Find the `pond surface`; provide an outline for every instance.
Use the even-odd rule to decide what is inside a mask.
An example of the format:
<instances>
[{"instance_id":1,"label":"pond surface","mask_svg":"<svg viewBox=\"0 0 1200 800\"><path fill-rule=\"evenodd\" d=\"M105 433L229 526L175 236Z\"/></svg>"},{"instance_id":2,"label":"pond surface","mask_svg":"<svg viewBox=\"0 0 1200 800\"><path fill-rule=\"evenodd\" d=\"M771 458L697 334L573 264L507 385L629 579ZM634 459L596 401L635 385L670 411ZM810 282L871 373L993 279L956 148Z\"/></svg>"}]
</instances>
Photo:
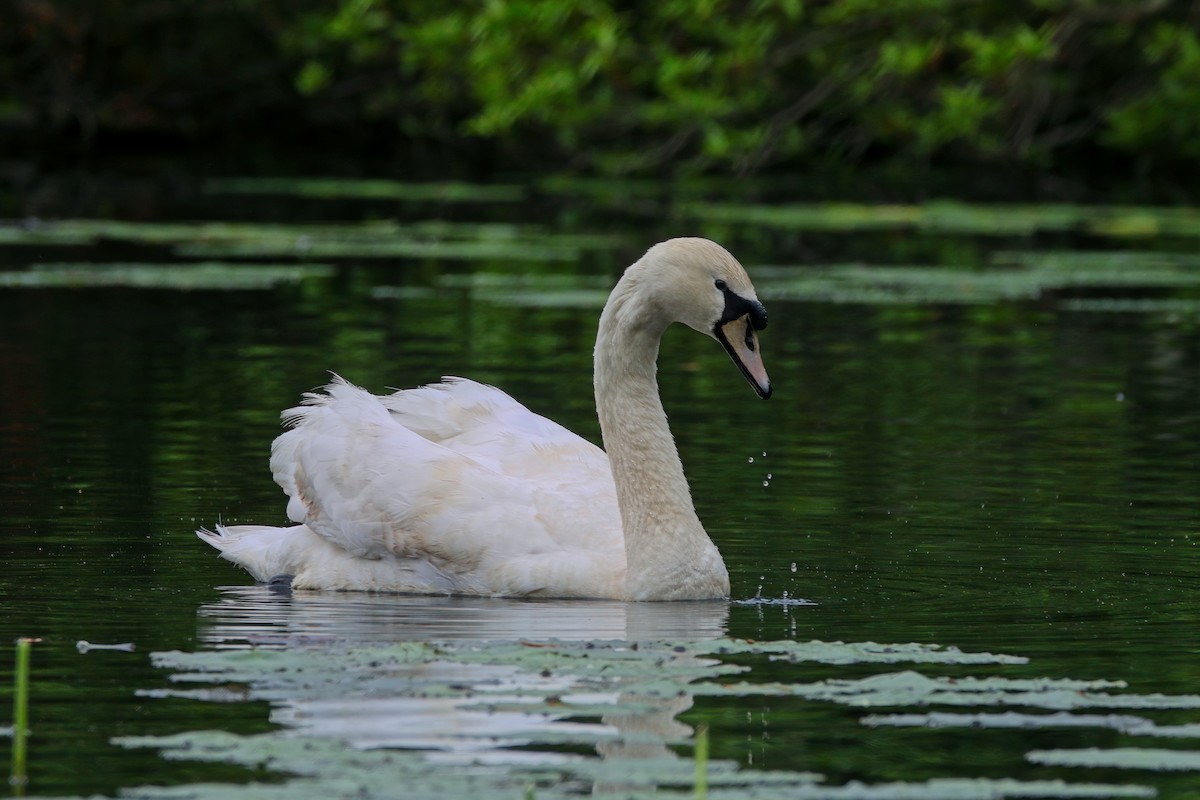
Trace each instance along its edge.
<instances>
[{"instance_id":1,"label":"pond surface","mask_svg":"<svg viewBox=\"0 0 1200 800\"><path fill-rule=\"evenodd\" d=\"M401 784L414 796L561 796L600 793L694 796L696 733L706 728L711 797L1189 797L1200 791L1200 228L1186 208L753 205L749 191L558 181L487 187L242 180L195 185L159 205L113 205L0 223L0 640L39 636L33 652L28 795L264 797L392 796ZM619 272L654 241L687 233L722 241L745 263L771 313L762 346L776 394L761 403L715 344L681 329L667 333L659 380L700 516L729 564L735 602L638 605L267 592L202 544L192 530L220 522L284 522L284 501L266 466L280 411L335 372L376 392L460 374L498 385L531 408L596 441L589 357L600 305ZM0 724L8 724L13 659L0 655ZM133 651L89 648L79 643L135 645Z\"/></svg>"}]
</instances>

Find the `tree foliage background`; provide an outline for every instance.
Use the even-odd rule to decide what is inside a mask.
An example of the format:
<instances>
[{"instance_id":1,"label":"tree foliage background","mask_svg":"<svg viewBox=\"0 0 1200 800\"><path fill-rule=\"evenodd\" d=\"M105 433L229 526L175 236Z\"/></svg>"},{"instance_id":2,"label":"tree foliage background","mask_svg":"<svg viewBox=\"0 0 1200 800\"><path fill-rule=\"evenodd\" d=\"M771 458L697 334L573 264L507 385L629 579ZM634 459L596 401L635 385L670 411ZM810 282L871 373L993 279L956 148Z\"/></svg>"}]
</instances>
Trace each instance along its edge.
<instances>
[{"instance_id":1,"label":"tree foliage background","mask_svg":"<svg viewBox=\"0 0 1200 800\"><path fill-rule=\"evenodd\" d=\"M153 138L228 147L267 147L325 136L350 143L390 141L433 143L448 150L498 151L515 165L558 163L617 173L688 169L742 174L780 165L805 167L886 159L1027 165L1073 164L1084 170L1111 162L1147 170L1195 170L1200 160L1200 3L1153 0L666 0L655 2L608 0L337 0L12 0L0 9L0 137L41 143L48 135L87 147L115 139Z\"/></svg>"}]
</instances>

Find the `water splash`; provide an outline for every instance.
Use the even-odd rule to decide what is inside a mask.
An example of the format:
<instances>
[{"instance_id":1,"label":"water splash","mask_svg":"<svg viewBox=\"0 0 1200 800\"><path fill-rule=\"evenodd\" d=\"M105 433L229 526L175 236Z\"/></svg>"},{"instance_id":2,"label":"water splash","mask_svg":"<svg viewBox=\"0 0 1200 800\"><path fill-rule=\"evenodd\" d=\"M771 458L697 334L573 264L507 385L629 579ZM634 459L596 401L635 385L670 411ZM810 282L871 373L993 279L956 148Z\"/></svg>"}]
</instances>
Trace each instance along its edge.
<instances>
[{"instance_id":1,"label":"water splash","mask_svg":"<svg viewBox=\"0 0 1200 800\"><path fill-rule=\"evenodd\" d=\"M819 605L817 602L803 598L795 597L789 597L786 591L779 598L763 597L761 593L749 598L738 600L732 600L730 604L742 606L784 607L815 606Z\"/></svg>"}]
</instances>

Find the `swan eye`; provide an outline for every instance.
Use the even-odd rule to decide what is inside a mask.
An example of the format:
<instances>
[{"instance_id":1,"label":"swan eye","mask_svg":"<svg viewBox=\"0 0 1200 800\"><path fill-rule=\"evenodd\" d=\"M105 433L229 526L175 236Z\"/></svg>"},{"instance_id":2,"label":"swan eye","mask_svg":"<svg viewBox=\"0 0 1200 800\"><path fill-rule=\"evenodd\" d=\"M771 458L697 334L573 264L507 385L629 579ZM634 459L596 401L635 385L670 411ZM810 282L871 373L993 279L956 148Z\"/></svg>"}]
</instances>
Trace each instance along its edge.
<instances>
[{"instance_id":1,"label":"swan eye","mask_svg":"<svg viewBox=\"0 0 1200 800\"><path fill-rule=\"evenodd\" d=\"M723 280L718 278L714 280L714 285L718 290L725 291L727 288L727 283Z\"/></svg>"},{"instance_id":2,"label":"swan eye","mask_svg":"<svg viewBox=\"0 0 1200 800\"><path fill-rule=\"evenodd\" d=\"M754 331L753 326L748 316L747 321L744 340L745 347L752 352L755 350L755 344L753 332Z\"/></svg>"}]
</instances>

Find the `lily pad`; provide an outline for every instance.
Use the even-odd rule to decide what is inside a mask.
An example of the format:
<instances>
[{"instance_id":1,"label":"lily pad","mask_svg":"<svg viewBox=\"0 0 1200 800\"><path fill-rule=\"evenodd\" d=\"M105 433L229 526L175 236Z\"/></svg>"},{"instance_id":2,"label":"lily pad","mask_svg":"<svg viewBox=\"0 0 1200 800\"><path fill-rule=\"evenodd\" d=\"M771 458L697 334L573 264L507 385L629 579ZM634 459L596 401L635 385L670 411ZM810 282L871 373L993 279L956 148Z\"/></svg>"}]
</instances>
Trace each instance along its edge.
<instances>
[{"instance_id":1,"label":"lily pad","mask_svg":"<svg viewBox=\"0 0 1200 800\"><path fill-rule=\"evenodd\" d=\"M788 640L773 642L750 642L742 640L719 640L690 645L695 652L725 655L739 653L768 654L772 660L834 664L897 663L950 664L964 665L983 664L1024 664L1029 661L1025 657L1001 654L963 652L959 648L920 643L884 644L872 642L852 643L815 641L801 642Z\"/></svg>"},{"instance_id":2,"label":"lily pad","mask_svg":"<svg viewBox=\"0 0 1200 800\"><path fill-rule=\"evenodd\" d=\"M476 759L450 770L446 761L431 760L413 751L358 750L333 740L282 737L269 734L242 736L222 732L204 731L170 736L121 737L113 741L123 747L157 747L165 758L232 763L294 776L282 784L205 784L171 788L145 787L124 791L123 796L135 798L205 797L226 800L294 800L298 797L395 797L396 786L403 786L405 798L532 796L546 800L581 796L633 798L693 798L694 765L688 760L668 757L602 760L577 758L520 769ZM729 761L706 762L709 798L732 798L828 800L1004 800L1008 798L1076 798L1153 797L1154 790L1141 786L1067 782L1062 780L1023 781L1012 779L957 778L875 784L852 781L842 785L825 785L812 773L740 771Z\"/></svg>"},{"instance_id":3,"label":"lily pad","mask_svg":"<svg viewBox=\"0 0 1200 800\"><path fill-rule=\"evenodd\" d=\"M511 203L523 200L526 194L523 186L514 184L485 185L456 182L404 182L378 179L358 180L335 178L246 178L211 179L204 184L204 191L214 194L275 195L324 199L356 199L449 202Z\"/></svg>"},{"instance_id":4,"label":"lily pad","mask_svg":"<svg viewBox=\"0 0 1200 800\"><path fill-rule=\"evenodd\" d=\"M1200 269L1187 269L1169 264L1139 268L1115 269L1105 266L1088 267L1088 261L1072 261L1067 269L1048 264L1027 268L995 267L985 269L896 265L892 266L873 266L850 264L807 267L767 267L754 270L760 295L769 298L815 302L873 304L985 304L1039 299L1047 293L1081 289L1168 289L1200 287Z\"/></svg>"},{"instance_id":5,"label":"lily pad","mask_svg":"<svg viewBox=\"0 0 1200 800\"><path fill-rule=\"evenodd\" d=\"M448 242L411 240L345 241L325 240L309 237L299 247L295 243L266 240L248 240L221 242L197 242L178 245L176 252L183 257L223 258L274 257L291 254L301 255L307 258L378 258L465 260L508 260L534 262L574 260L579 254L578 248L548 242L536 245L524 242L480 241L454 241Z\"/></svg>"},{"instance_id":6,"label":"lily pad","mask_svg":"<svg viewBox=\"0 0 1200 800\"><path fill-rule=\"evenodd\" d=\"M1200 751L1188 751L1146 748L1087 748L1070 750L1066 749L1031 751L1025 756L1032 762L1049 766L1090 767L1110 769L1132 769L1162 771L1200 771Z\"/></svg>"},{"instance_id":7,"label":"lily pad","mask_svg":"<svg viewBox=\"0 0 1200 800\"><path fill-rule=\"evenodd\" d=\"M1110 729L1129 735L1175 738L1200 738L1200 724L1159 725L1151 720L1139 716L1107 714L1103 715L1060 712L1048 714L1034 714L1009 711L1001 713L967 713L937 712L918 714L869 715L860 720L862 724L872 727L978 728L1034 730L1060 728Z\"/></svg>"},{"instance_id":8,"label":"lily pad","mask_svg":"<svg viewBox=\"0 0 1200 800\"><path fill-rule=\"evenodd\" d=\"M1025 268L1057 271L1098 270L1132 272L1143 272L1149 270L1191 270L1200 268L1200 254L1144 250L1101 250L1074 249L1070 250L1002 250L992 253L989 259L990 263L1000 266L1016 266Z\"/></svg>"},{"instance_id":9,"label":"lily pad","mask_svg":"<svg viewBox=\"0 0 1200 800\"><path fill-rule=\"evenodd\" d=\"M1200 210L1189 208L1055 205L969 204L947 201L936 201L920 205L878 205L847 203L815 203L780 205L686 203L679 210L684 216L715 222L747 224L784 229L841 232L910 229L933 233L996 236L1027 236L1041 232L1072 232L1116 239L1135 239L1165 236L1200 237Z\"/></svg>"},{"instance_id":10,"label":"lily pad","mask_svg":"<svg viewBox=\"0 0 1200 800\"><path fill-rule=\"evenodd\" d=\"M1066 311L1110 313L1153 314L1165 314L1193 316L1200 315L1200 299L1180 298L1076 298L1062 301L1059 306Z\"/></svg>"},{"instance_id":11,"label":"lily pad","mask_svg":"<svg viewBox=\"0 0 1200 800\"><path fill-rule=\"evenodd\" d=\"M293 283L308 279L326 277L333 273L333 266L316 264L295 265L291 264L278 265L251 263L210 262L189 264L114 263L110 264L70 263L45 264L23 271L0 272L0 288L68 288L120 287L146 289L196 290L242 290L269 289L284 283Z\"/></svg>"},{"instance_id":12,"label":"lily pad","mask_svg":"<svg viewBox=\"0 0 1200 800\"><path fill-rule=\"evenodd\" d=\"M1113 694L1126 686L1120 681L982 677L930 677L909 671L810 683L752 682L748 658L831 665L912 663L945 666L1025 664L1021 656L970 652L923 643L751 641L717 636L697 641L450 640L374 644L332 639L305 643L274 639L269 647L247 647L223 639L225 649L193 653L173 651L151 654L154 665L171 671L172 688L144 691L142 697L173 697L214 702L265 700L282 732L244 736L207 730L160 737L126 737L114 740L123 747L158 747L165 757L239 764L279 775L282 783L186 787L207 797L230 798L287 797L392 796L399 785L412 797L474 796L599 797L692 797L697 766L686 754L692 728L679 718L701 696L793 696L859 706L949 704L1059 705L1070 695L1080 704L1122 702L1138 707L1193 708L1200 698ZM912 782L826 784L820 775L805 772L741 769L733 761L705 761L709 798L902 798L1148 797L1154 792L1141 786L961 777ZM129 797L190 796L143 789L133 789Z\"/></svg>"},{"instance_id":13,"label":"lily pad","mask_svg":"<svg viewBox=\"0 0 1200 800\"><path fill-rule=\"evenodd\" d=\"M1061 710L1084 708L1158 709L1200 709L1200 695L1180 695L1113 693L1102 690L1125 688L1124 682L1099 680L1085 681L1053 678L1013 679L997 677L979 678L931 677L912 671L876 675L862 679L833 679L816 683L780 686L780 692L860 707L949 705L956 706L1020 706Z\"/></svg>"},{"instance_id":14,"label":"lily pad","mask_svg":"<svg viewBox=\"0 0 1200 800\"><path fill-rule=\"evenodd\" d=\"M499 305L534 308L602 308L611 290L610 280L600 276L556 273L542 274L525 273L515 274L488 272L476 272L467 274L449 274L441 276L437 281L438 287L469 290L475 299Z\"/></svg>"},{"instance_id":15,"label":"lily pad","mask_svg":"<svg viewBox=\"0 0 1200 800\"><path fill-rule=\"evenodd\" d=\"M455 223L431 220L401 224L388 219L357 223L277 224L217 222L141 222L114 220L32 220L0 227L0 245L79 246L110 240L157 246L171 246L177 255L199 258L391 258L547 262L575 260L585 250L611 248L622 242L619 237L591 234L552 233L535 226L487 223Z\"/></svg>"}]
</instances>

